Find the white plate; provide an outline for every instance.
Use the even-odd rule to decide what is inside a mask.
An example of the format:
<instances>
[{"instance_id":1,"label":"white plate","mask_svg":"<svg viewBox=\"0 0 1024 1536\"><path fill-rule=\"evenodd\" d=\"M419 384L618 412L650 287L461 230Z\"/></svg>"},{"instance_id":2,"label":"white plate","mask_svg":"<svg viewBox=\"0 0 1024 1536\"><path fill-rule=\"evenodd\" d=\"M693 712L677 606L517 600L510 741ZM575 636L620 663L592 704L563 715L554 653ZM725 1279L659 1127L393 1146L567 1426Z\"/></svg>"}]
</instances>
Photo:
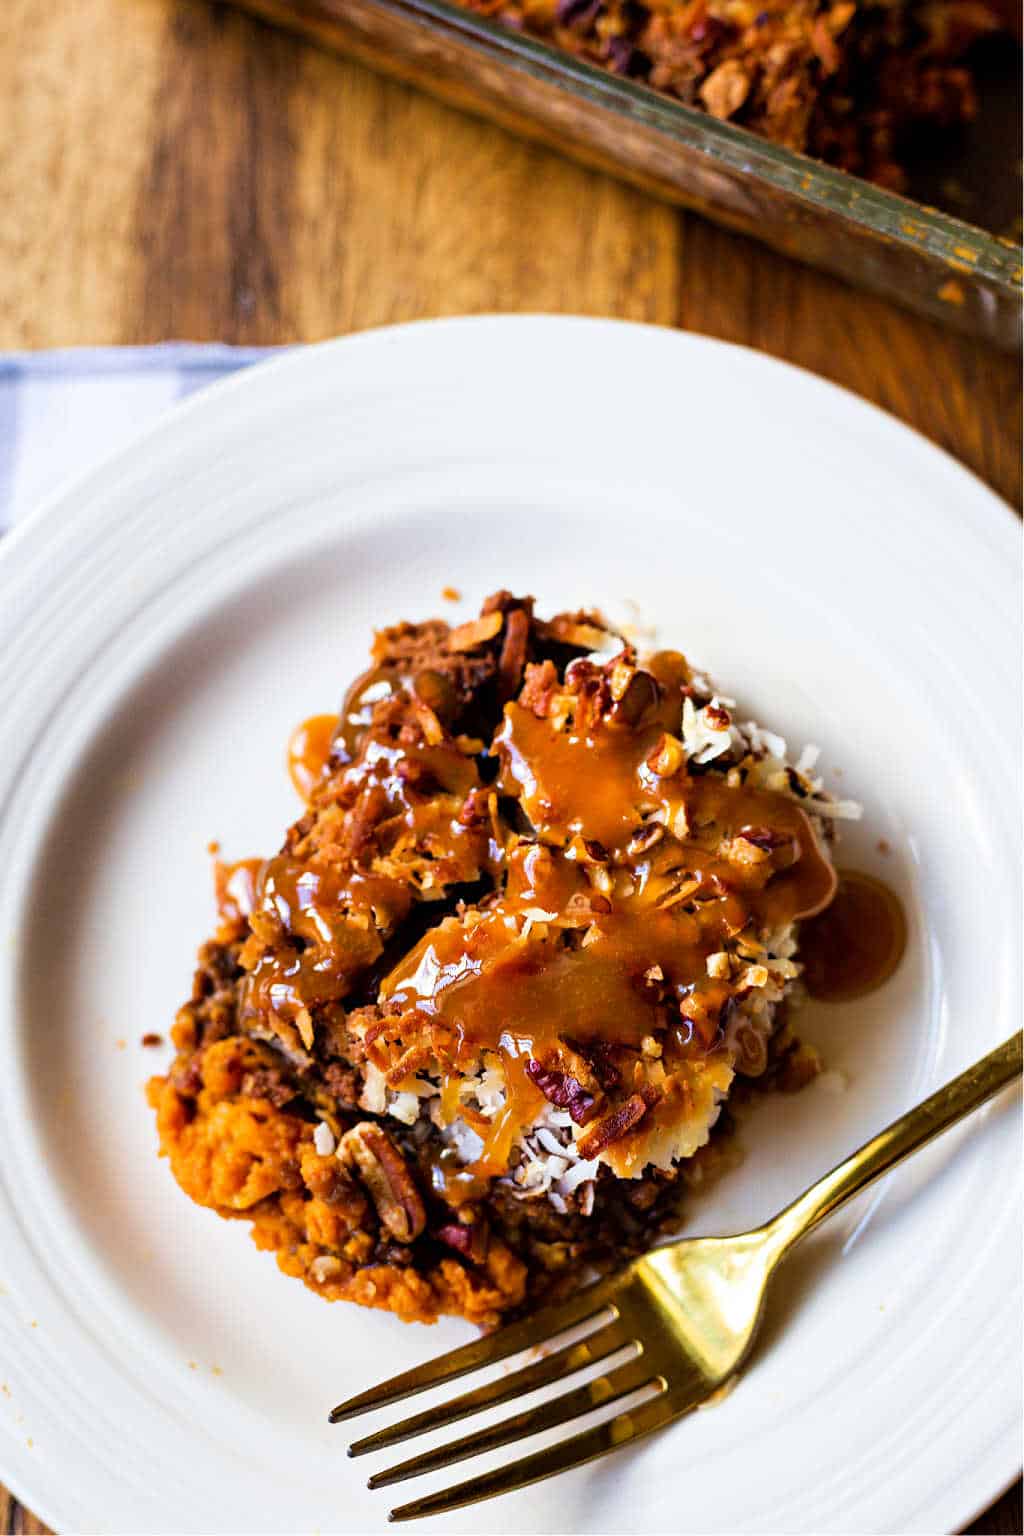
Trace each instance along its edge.
<instances>
[{"instance_id":1,"label":"white plate","mask_svg":"<svg viewBox=\"0 0 1024 1536\"><path fill-rule=\"evenodd\" d=\"M0 1061L0 1476L61 1531L343 1531L383 1529L388 1496L369 1494L325 1413L333 1401L466 1337L465 1326L404 1327L390 1316L325 1305L253 1248L245 1228L192 1206L160 1163L141 1085L164 1057L139 1045L143 1031L166 1031L211 917L208 838L233 857L273 848L297 808L282 768L283 744L296 721L334 706L378 622L438 612L446 584L465 592L464 614L496 585L535 591L544 610L594 602L627 617L629 603L793 742L819 742L829 783L868 806L843 855L896 883L910 911L911 949L897 978L870 1003L808 1012L803 1026L849 1083L766 1104L745 1127L746 1165L691 1208L692 1230L727 1229L762 1218L883 1123L1018 1027L1017 529L1006 508L955 463L884 415L819 380L741 349L655 329L564 319L485 319L384 330L290 356L208 391L34 517L0 550ZM961 1526L1014 1476L1020 1457L1019 1128L1015 1096L1006 1095L830 1223L792 1262L755 1363L729 1399L625 1454L422 1529L455 1531L941 1531Z\"/></svg>"}]
</instances>

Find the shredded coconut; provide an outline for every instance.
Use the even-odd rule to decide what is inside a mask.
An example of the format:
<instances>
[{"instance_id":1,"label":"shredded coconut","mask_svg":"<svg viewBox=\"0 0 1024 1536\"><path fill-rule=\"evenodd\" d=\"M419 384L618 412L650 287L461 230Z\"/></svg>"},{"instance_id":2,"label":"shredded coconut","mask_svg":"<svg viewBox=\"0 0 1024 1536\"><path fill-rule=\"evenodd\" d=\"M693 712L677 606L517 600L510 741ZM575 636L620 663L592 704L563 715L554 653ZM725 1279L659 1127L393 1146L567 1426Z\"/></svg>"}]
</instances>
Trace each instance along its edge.
<instances>
[{"instance_id":1,"label":"shredded coconut","mask_svg":"<svg viewBox=\"0 0 1024 1536\"><path fill-rule=\"evenodd\" d=\"M314 1145L318 1154L322 1156L329 1156L334 1153L336 1144L334 1134L326 1122L321 1121L316 1127L314 1133Z\"/></svg>"}]
</instances>

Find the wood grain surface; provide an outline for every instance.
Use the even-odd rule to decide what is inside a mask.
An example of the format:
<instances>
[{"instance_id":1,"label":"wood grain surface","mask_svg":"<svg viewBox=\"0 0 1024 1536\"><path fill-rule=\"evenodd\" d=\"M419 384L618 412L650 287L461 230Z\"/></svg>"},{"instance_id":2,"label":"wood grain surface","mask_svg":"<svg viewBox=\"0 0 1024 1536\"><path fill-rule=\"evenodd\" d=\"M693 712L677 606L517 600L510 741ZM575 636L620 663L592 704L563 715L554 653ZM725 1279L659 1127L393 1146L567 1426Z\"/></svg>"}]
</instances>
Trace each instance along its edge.
<instances>
[{"instance_id":1,"label":"wood grain surface","mask_svg":"<svg viewBox=\"0 0 1024 1536\"><path fill-rule=\"evenodd\" d=\"M416 317L490 311L601 313L681 327L752 345L841 383L908 422L961 459L1017 508L1021 501L1021 386L1018 360L959 337L578 166L206 0L0 0L0 348L186 339L254 343L306 341ZM1022 1528L1020 1484L970 1530L1019 1536ZM46 1529L0 1487L0 1532L35 1533Z\"/></svg>"}]
</instances>

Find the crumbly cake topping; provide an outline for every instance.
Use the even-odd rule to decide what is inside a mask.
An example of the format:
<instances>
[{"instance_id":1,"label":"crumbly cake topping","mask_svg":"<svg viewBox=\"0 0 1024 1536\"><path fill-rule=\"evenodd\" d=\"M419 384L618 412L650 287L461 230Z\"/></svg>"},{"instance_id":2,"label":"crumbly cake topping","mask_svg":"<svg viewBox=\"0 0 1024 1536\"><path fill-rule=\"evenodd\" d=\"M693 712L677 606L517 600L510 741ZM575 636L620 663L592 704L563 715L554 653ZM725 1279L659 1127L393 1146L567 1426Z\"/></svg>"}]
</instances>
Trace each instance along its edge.
<instances>
[{"instance_id":1,"label":"crumbly cake topping","mask_svg":"<svg viewBox=\"0 0 1024 1536\"><path fill-rule=\"evenodd\" d=\"M682 655L664 651L645 662L595 614L572 614L538 624L529 602L498 593L478 619L450 630L440 622L386 631L377 639L374 668L349 692L304 818L255 880L240 1011L245 1027L299 1053L312 1052L317 1031L335 1031L366 1063L365 1108L428 1111L439 1127L469 1126L472 1168L490 1178L507 1174L527 1132L550 1105L569 1113L574 1157L635 1178L649 1162L666 1167L703 1143L736 1067L737 1042L752 999L777 1002L796 969L778 936L828 903L836 886L831 864L801 802L812 787L790 769L774 789L764 782L779 766L736 736L727 706L703 695ZM481 1105L477 1088L488 1071L501 1083L500 1103Z\"/></svg>"}]
</instances>

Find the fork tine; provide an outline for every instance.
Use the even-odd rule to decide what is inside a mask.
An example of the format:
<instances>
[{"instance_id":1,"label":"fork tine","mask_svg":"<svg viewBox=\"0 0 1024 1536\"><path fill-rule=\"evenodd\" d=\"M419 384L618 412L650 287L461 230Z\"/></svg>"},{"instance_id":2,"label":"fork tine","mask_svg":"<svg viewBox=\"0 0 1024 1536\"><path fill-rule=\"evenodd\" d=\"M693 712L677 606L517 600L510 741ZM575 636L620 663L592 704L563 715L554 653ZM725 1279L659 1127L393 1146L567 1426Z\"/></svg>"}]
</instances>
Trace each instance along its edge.
<instances>
[{"instance_id":1,"label":"fork tine","mask_svg":"<svg viewBox=\"0 0 1024 1536\"><path fill-rule=\"evenodd\" d=\"M599 1457L609 1451L620 1448L667 1424L696 1406L704 1393L696 1395L669 1390L593 1428L489 1473L469 1480L447 1490L415 1500L391 1510L389 1520L398 1522L446 1512L518 1489L564 1471L573 1469Z\"/></svg>"},{"instance_id":2,"label":"fork tine","mask_svg":"<svg viewBox=\"0 0 1024 1536\"><path fill-rule=\"evenodd\" d=\"M616 1352L630 1342L630 1336L620 1322L612 1322L576 1342L532 1364L431 1409L376 1432L350 1445L348 1453L352 1457L364 1455L410 1439L422 1433L443 1428L484 1409L494 1407L539 1388L562 1380Z\"/></svg>"},{"instance_id":3,"label":"fork tine","mask_svg":"<svg viewBox=\"0 0 1024 1536\"><path fill-rule=\"evenodd\" d=\"M544 1309L524 1319L401 1374L338 1405L330 1412L329 1422L336 1423L368 1411L393 1404L422 1391L455 1379L481 1367L494 1364L601 1312L629 1274L629 1270L585 1288L565 1303Z\"/></svg>"},{"instance_id":4,"label":"fork tine","mask_svg":"<svg viewBox=\"0 0 1024 1536\"><path fill-rule=\"evenodd\" d=\"M611 1372L536 1407L522 1411L480 1431L468 1435L403 1462L370 1478L367 1486L372 1490L427 1473L566 1423L595 1408L617 1400L648 1384L652 1379L652 1366L638 1354Z\"/></svg>"}]
</instances>

